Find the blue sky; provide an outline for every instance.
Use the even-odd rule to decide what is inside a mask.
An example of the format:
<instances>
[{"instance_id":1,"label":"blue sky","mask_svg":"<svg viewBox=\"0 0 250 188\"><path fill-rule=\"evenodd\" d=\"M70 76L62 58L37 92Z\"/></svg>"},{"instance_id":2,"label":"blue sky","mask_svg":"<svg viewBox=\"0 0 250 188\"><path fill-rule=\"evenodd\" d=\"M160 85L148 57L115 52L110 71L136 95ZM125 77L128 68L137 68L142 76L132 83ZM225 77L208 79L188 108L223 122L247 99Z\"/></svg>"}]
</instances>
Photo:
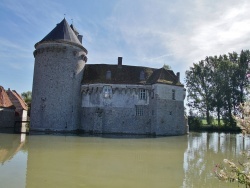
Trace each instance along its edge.
<instances>
[{"instance_id":1,"label":"blue sky","mask_svg":"<svg viewBox=\"0 0 250 188\"><path fill-rule=\"evenodd\" d=\"M182 82L184 82L185 71L194 63L207 57L235 51L239 52L250 48L250 0L145 0L76 0L72 1L62 0L43 0L39 1L31 0L0 0L0 6L0 84L6 89L10 88L15 90L20 93L32 90L34 59L33 55L34 45L50 32L61 20L65 17L69 23L73 23L77 29L83 36L83 45L88 51L88 64L116 64L118 55L123 57L123 64L132 65L145 66L159 68L166 64L170 65L174 72L180 72Z\"/></svg>"}]
</instances>

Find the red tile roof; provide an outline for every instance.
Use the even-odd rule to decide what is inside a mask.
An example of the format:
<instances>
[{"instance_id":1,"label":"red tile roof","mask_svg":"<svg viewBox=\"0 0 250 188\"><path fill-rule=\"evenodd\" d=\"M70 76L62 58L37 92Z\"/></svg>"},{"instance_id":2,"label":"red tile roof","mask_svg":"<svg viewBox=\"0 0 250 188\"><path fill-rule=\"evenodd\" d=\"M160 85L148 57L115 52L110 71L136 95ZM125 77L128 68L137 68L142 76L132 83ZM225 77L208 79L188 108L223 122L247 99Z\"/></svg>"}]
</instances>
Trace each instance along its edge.
<instances>
[{"instance_id":1,"label":"red tile roof","mask_svg":"<svg viewBox=\"0 0 250 188\"><path fill-rule=\"evenodd\" d=\"M20 106L21 109L28 110L28 106L20 95L14 90L7 90L6 92L12 102L15 106L17 108L19 108Z\"/></svg>"},{"instance_id":2,"label":"red tile roof","mask_svg":"<svg viewBox=\"0 0 250 188\"><path fill-rule=\"evenodd\" d=\"M0 86L0 107L9 108L15 108L15 107L11 101L10 100L6 92L2 86Z\"/></svg>"}]
</instances>

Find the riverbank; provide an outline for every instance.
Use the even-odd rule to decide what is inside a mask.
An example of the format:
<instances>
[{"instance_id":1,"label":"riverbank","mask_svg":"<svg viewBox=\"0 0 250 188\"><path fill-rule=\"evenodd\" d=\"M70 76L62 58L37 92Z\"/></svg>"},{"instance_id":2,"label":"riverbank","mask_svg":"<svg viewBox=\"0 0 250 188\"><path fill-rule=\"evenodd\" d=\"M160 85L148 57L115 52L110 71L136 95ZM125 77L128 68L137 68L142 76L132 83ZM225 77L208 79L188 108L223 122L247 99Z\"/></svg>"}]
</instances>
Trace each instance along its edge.
<instances>
[{"instance_id":1,"label":"riverbank","mask_svg":"<svg viewBox=\"0 0 250 188\"><path fill-rule=\"evenodd\" d=\"M241 129L237 127L224 126L210 125L202 125L198 127L191 126L189 127L189 131L202 132L218 132L233 133L241 133Z\"/></svg>"},{"instance_id":2,"label":"riverbank","mask_svg":"<svg viewBox=\"0 0 250 188\"><path fill-rule=\"evenodd\" d=\"M219 132L236 133L240 133L241 131L241 129L235 125L225 125L222 120L221 122L221 125L218 125L218 122L215 120L213 120L212 125L207 124L206 120L195 117L189 117L188 121L189 127L189 131L202 132Z\"/></svg>"}]
</instances>

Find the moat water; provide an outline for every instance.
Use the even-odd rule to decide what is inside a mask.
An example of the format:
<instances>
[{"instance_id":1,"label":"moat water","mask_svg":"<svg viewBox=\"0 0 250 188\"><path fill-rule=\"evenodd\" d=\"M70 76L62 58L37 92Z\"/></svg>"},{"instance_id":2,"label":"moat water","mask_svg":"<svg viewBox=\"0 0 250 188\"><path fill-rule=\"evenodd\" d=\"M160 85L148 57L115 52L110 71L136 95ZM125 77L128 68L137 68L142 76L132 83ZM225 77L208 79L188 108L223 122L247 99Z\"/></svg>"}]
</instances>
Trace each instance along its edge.
<instances>
[{"instance_id":1,"label":"moat water","mask_svg":"<svg viewBox=\"0 0 250 188\"><path fill-rule=\"evenodd\" d=\"M243 139L242 134L208 133L190 133L189 135L168 137L150 138L120 138L102 137L39 135L27 135L0 133L0 187L17 188L48 188L57 187L64 188L75 187L98 188L159 188L174 187L192 188L209 187L213 188L218 187L237 187L238 183L229 183L221 182L215 178L213 171L216 164L221 163L224 158L233 159L236 161L243 149L249 149L250 145L250 138Z\"/></svg>"}]
</instances>

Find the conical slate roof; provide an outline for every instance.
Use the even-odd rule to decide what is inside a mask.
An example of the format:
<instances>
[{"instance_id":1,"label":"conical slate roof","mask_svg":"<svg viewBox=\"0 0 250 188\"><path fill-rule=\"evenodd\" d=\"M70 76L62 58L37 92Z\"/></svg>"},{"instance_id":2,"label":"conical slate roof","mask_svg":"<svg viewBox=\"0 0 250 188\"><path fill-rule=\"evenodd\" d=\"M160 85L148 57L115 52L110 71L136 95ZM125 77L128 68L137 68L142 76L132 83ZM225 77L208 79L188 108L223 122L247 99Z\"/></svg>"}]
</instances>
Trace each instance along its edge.
<instances>
[{"instance_id":1,"label":"conical slate roof","mask_svg":"<svg viewBox=\"0 0 250 188\"><path fill-rule=\"evenodd\" d=\"M67 22L65 18L51 31L51 32L42 39L39 43L46 41L50 41L63 40L75 43L79 45L82 45L78 39L74 32Z\"/></svg>"}]
</instances>

